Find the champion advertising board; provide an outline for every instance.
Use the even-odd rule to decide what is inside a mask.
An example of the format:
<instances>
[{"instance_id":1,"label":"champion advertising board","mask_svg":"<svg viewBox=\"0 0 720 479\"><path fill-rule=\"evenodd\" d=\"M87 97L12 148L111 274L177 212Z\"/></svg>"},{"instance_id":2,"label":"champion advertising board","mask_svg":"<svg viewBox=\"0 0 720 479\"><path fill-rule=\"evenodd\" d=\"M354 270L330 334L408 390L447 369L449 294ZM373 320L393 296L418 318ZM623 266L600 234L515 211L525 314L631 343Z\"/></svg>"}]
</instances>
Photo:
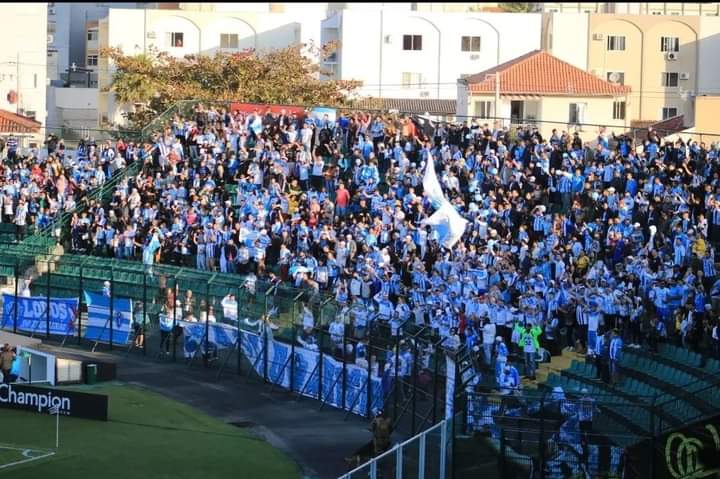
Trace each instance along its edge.
<instances>
[{"instance_id":1,"label":"champion advertising board","mask_svg":"<svg viewBox=\"0 0 720 479\"><path fill-rule=\"evenodd\" d=\"M83 393L74 391L36 387L16 384L0 384L0 408L18 409L40 413L46 413L53 408L58 408L60 415L96 420L107 421L108 417L108 396L104 395Z\"/></svg>"}]
</instances>

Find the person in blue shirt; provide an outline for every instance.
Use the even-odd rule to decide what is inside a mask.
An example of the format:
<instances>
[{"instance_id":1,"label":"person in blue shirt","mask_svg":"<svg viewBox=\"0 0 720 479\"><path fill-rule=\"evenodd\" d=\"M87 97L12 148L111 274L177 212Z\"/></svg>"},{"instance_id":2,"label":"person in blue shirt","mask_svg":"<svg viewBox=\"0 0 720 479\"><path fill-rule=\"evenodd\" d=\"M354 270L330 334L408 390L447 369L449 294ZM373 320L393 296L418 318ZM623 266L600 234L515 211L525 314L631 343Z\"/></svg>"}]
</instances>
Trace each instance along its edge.
<instances>
[{"instance_id":1,"label":"person in blue shirt","mask_svg":"<svg viewBox=\"0 0 720 479\"><path fill-rule=\"evenodd\" d=\"M499 384L500 393L504 395L511 395L518 391L520 387L520 376L518 370L512 365L506 365L501 376L500 375Z\"/></svg>"}]
</instances>

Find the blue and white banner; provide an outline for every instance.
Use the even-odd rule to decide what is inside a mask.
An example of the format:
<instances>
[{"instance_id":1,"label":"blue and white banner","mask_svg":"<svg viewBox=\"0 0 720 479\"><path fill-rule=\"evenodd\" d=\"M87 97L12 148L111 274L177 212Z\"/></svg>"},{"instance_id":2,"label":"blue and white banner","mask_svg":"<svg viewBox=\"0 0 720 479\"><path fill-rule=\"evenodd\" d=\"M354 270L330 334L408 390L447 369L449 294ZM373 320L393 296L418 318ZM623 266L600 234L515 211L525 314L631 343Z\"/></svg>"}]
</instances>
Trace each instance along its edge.
<instances>
[{"instance_id":1,"label":"blue and white banner","mask_svg":"<svg viewBox=\"0 0 720 479\"><path fill-rule=\"evenodd\" d=\"M293 391L312 398L317 398L320 384L318 364L320 360L320 353L296 345L294 352L294 368ZM361 416L366 415L368 398L367 387L368 370L353 364L346 364L346 377L345 408ZM287 389L290 389L290 375L292 370L289 359L293 349L290 345L272 339L268 340L268 381ZM322 398L327 404L343 409L342 380L343 363L327 355L323 355L322 374ZM254 366L256 373L262 376L264 371L263 340L258 334L243 332L241 344L243 353ZM371 393L371 411L383 407L382 379L378 377L372 377L370 381Z\"/></svg>"},{"instance_id":2,"label":"blue and white banner","mask_svg":"<svg viewBox=\"0 0 720 479\"><path fill-rule=\"evenodd\" d=\"M129 344L132 320L132 301L127 298L114 298L111 317L110 298L101 294L84 291L85 299L88 310L88 319L84 326L85 328L84 338L90 340L109 343L111 339L111 330L112 332L112 344Z\"/></svg>"},{"instance_id":3,"label":"blue and white banner","mask_svg":"<svg viewBox=\"0 0 720 479\"><path fill-rule=\"evenodd\" d=\"M456 385L455 387L456 375L456 370L455 361L448 355L446 355L446 406L445 419L451 419L454 415L454 400Z\"/></svg>"},{"instance_id":4,"label":"blue and white banner","mask_svg":"<svg viewBox=\"0 0 720 479\"><path fill-rule=\"evenodd\" d=\"M211 352L234 347L236 343L238 336L237 328L228 324L216 323L210 323L208 326L208 345L207 350ZM201 322L195 322L181 321L177 323L183 328L185 357L192 357L197 350L200 344L204 342L206 328L206 324Z\"/></svg>"},{"instance_id":5,"label":"blue and white banner","mask_svg":"<svg viewBox=\"0 0 720 479\"><path fill-rule=\"evenodd\" d=\"M46 297L18 297L8 294L3 294L3 304L2 329L13 330L15 325L16 309L17 307L17 331L43 334L47 333L47 322L48 318L47 311L48 302ZM63 336L73 334L75 321L77 317L79 302L77 298L50 298L49 307L50 334Z\"/></svg>"}]
</instances>

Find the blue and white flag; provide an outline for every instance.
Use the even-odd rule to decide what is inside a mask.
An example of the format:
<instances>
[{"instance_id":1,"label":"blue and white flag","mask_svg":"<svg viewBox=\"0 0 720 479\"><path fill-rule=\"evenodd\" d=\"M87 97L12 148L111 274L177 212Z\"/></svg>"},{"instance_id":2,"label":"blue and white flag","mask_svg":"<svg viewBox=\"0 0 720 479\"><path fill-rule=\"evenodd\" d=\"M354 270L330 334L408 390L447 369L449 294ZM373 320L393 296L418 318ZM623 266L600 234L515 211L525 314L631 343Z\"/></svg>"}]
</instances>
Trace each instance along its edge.
<instances>
[{"instance_id":1,"label":"blue and white flag","mask_svg":"<svg viewBox=\"0 0 720 479\"><path fill-rule=\"evenodd\" d=\"M2 328L8 330L14 330L16 313L17 315L17 330L25 332L43 334L47 332L47 323L48 319L47 310L48 302L46 297L18 297L8 294L3 294ZM63 336L73 334L74 328L74 322L77 317L79 298L50 298L49 304L50 308L49 320L50 324L50 334Z\"/></svg>"},{"instance_id":2,"label":"blue and white flag","mask_svg":"<svg viewBox=\"0 0 720 479\"><path fill-rule=\"evenodd\" d=\"M273 339L268 339L266 343L263 337L253 333L243 332L241 344L243 353L253 365L256 373L261 376L265 373L263 348L267 343L268 378L270 382L286 389L291 388L290 374L293 373L292 390L306 397L317 398L322 383L322 396L326 403L337 408L343 408L343 386L342 381L343 363L327 355L298 346L294 348L293 366L290 360L293 350L292 346ZM345 364L346 379L344 407L356 414L365 416L368 406L367 387L371 387L370 410L383 408L383 399L382 378L374 376L368 381L368 370L353 364ZM323 360L322 369L322 382L319 373L319 360Z\"/></svg>"},{"instance_id":3,"label":"blue and white flag","mask_svg":"<svg viewBox=\"0 0 720 479\"><path fill-rule=\"evenodd\" d=\"M110 298L101 294L84 291L85 299L88 309L88 319L85 325L85 330L84 337L89 340L110 343L112 330L112 344L128 344L130 339L132 316L132 301L127 298L113 298L112 319L110 316Z\"/></svg>"},{"instance_id":4,"label":"blue and white flag","mask_svg":"<svg viewBox=\"0 0 720 479\"><path fill-rule=\"evenodd\" d=\"M457 211L445 197L436 175L433 161L429 160L426 164L423 182L423 189L435 210L434 214L421 223L432 226L437 234L439 243L449 249L461 238L465 230L468 221L461 217Z\"/></svg>"},{"instance_id":5,"label":"blue and white flag","mask_svg":"<svg viewBox=\"0 0 720 479\"><path fill-rule=\"evenodd\" d=\"M221 349L231 348L235 346L237 341L238 335L237 327L221 323L212 323L208 325L208 351L217 351ZM204 342L206 327L205 322L195 322L181 321L178 323L183 329L185 357L190 357L194 355L200 344Z\"/></svg>"}]
</instances>

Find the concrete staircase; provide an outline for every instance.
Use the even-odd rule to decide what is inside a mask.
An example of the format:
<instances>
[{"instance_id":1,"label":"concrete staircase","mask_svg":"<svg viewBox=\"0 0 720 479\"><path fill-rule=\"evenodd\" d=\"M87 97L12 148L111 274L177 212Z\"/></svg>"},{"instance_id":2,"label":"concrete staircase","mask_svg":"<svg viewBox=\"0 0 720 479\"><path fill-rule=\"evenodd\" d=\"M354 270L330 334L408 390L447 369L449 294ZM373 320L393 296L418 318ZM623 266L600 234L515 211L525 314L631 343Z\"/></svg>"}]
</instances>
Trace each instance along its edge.
<instances>
[{"instance_id":1,"label":"concrete staircase","mask_svg":"<svg viewBox=\"0 0 720 479\"><path fill-rule=\"evenodd\" d=\"M550 363L539 363L536 372L536 380L522 379L522 383L523 387L530 387L535 386L540 383L544 383L550 373L560 374L561 371L570 367L572 360L576 359L580 361L585 361L585 356L573 352L566 348L562 351L562 355L558 356L553 356Z\"/></svg>"}]
</instances>

